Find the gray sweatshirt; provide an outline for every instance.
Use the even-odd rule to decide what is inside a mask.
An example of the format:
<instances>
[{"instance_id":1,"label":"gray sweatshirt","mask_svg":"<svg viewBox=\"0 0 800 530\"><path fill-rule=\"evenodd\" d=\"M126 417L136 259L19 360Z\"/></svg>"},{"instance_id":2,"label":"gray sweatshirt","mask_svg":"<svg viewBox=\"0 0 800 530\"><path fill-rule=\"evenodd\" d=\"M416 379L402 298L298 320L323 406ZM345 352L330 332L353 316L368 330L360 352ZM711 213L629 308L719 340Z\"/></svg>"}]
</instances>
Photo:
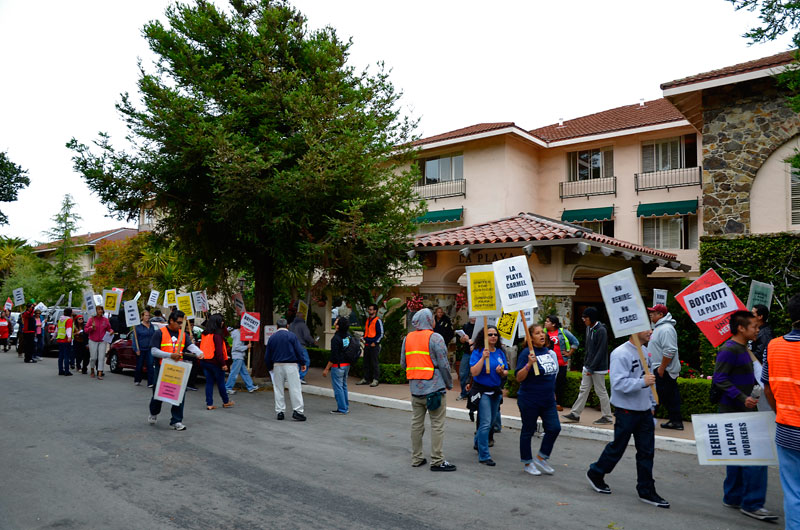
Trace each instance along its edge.
<instances>
[{"instance_id":1,"label":"gray sweatshirt","mask_svg":"<svg viewBox=\"0 0 800 530\"><path fill-rule=\"evenodd\" d=\"M675 326L676 321L672 318L671 314L668 313L656 323L648 346L653 367L657 369L665 357L671 359L665 371L674 379L677 378L681 370L678 352L678 341Z\"/></svg>"},{"instance_id":2,"label":"gray sweatshirt","mask_svg":"<svg viewBox=\"0 0 800 530\"><path fill-rule=\"evenodd\" d=\"M429 380L409 380L411 395L422 397L434 392L453 388L453 383L447 357L447 349L442 336L434 332L429 339L429 349L434 368L433 378ZM412 319L412 326L417 330L433 330L434 316L429 309L425 308L417 312ZM401 347L401 356L400 363L402 368L406 369L405 346L405 338Z\"/></svg>"},{"instance_id":3,"label":"gray sweatshirt","mask_svg":"<svg viewBox=\"0 0 800 530\"><path fill-rule=\"evenodd\" d=\"M649 410L656 406L652 392L649 387L644 384L644 371L635 345L629 340L615 349L610 355L611 403L616 407L636 411L644 411ZM642 346L644 357L648 359L648 350L646 346Z\"/></svg>"}]
</instances>

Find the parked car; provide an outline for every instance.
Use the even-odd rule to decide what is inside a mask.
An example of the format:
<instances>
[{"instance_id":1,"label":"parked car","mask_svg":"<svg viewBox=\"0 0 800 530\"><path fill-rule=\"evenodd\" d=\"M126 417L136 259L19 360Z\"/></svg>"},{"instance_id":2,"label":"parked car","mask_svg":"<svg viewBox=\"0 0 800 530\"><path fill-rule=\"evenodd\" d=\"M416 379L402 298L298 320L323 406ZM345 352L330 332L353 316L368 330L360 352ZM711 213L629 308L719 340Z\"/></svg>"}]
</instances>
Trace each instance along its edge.
<instances>
[{"instance_id":1,"label":"parked car","mask_svg":"<svg viewBox=\"0 0 800 530\"><path fill-rule=\"evenodd\" d=\"M10 315L10 319L12 328L11 333L9 337L9 343L12 345L16 345L17 343L19 327L19 320L20 312L12 312Z\"/></svg>"},{"instance_id":2,"label":"parked car","mask_svg":"<svg viewBox=\"0 0 800 530\"><path fill-rule=\"evenodd\" d=\"M48 309L46 315L43 312L44 353L56 351L58 350L58 346L56 342L57 326L58 321L63 314L65 308L56 307ZM79 315L83 315L83 309L74 307L72 309L72 316L73 318Z\"/></svg>"},{"instance_id":3,"label":"parked car","mask_svg":"<svg viewBox=\"0 0 800 530\"><path fill-rule=\"evenodd\" d=\"M106 363L112 373L120 373L125 369L136 369L137 357L133 348L133 331L131 330L128 334L111 343L106 354ZM144 367L142 372L146 373L148 367Z\"/></svg>"}]
</instances>

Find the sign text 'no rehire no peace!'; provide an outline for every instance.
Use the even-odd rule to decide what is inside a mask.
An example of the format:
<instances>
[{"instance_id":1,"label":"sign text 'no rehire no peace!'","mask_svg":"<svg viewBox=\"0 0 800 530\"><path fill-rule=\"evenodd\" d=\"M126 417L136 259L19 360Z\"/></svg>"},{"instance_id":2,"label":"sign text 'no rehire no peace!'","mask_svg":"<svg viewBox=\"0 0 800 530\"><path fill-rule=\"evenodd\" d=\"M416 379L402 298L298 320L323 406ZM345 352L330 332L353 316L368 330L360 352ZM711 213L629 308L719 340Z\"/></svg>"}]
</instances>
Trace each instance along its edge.
<instances>
[{"instance_id":1,"label":"sign text 'no rehire no peace!'","mask_svg":"<svg viewBox=\"0 0 800 530\"><path fill-rule=\"evenodd\" d=\"M602 277L598 281L601 292L615 337L625 336L651 329L647 311L638 288L634 274L630 267L621 271Z\"/></svg>"}]
</instances>

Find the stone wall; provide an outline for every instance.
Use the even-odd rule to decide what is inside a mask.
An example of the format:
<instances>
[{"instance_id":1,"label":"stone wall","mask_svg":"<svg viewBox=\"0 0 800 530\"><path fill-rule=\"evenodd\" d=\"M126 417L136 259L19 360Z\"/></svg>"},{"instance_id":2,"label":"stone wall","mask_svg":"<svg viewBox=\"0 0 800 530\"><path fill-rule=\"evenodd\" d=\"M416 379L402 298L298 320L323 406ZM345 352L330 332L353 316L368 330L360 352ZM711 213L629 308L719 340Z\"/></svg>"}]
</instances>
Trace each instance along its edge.
<instances>
[{"instance_id":1,"label":"stone wall","mask_svg":"<svg viewBox=\"0 0 800 530\"><path fill-rule=\"evenodd\" d=\"M768 157L779 147L800 133L800 117L786 106L785 96L779 91L774 80L770 78L705 90L703 94L703 215L704 233L711 235L750 232L750 193L757 171Z\"/></svg>"}]
</instances>

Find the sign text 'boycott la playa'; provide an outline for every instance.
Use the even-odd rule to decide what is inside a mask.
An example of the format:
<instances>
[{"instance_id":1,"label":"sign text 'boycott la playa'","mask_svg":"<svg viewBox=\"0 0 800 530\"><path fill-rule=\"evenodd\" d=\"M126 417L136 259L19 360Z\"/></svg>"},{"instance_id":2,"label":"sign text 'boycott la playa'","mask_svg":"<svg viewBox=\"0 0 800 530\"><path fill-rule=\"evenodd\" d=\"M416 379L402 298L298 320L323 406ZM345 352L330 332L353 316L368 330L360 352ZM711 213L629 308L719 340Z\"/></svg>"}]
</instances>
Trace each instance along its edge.
<instances>
[{"instance_id":1,"label":"sign text 'boycott la playa'","mask_svg":"<svg viewBox=\"0 0 800 530\"><path fill-rule=\"evenodd\" d=\"M699 322L722 314L726 314L736 309L736 301L729 287L724 284L720 285L718 284L685 296L685 301L688 307L689 313L694 322Z\"/></svg>"}]
</instances>

